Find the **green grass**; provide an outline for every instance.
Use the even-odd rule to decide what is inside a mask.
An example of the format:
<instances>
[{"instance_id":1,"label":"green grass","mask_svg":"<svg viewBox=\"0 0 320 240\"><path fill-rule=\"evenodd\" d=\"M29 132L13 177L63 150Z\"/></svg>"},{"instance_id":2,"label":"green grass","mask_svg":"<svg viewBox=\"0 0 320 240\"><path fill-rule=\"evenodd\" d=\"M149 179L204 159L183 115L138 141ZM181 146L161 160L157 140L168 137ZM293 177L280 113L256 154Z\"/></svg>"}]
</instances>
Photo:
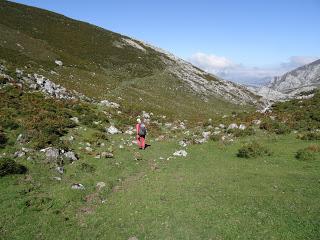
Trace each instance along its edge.
<instances>
[{"instance_id":1,"label":"green grass","mask_svg":"<svg viewBox=\"0 0 320 240\"><path fill-rule=\"evenodd\" d=\"M314 161L304 162L294 159L296 149L307 146L312 142L299 140L291 135L266 137L250 137L226 146L216 142L190 146L187 157L159 161L159 157L167 158L178 148L177 141L151 142L151 147L142 153L142 160L134 161L135 146L117 149L121 136L115 137L110 141L106 141L106 149L114 140L115 159L96 159L84 152L80 152L80 161L67 166L61 182L55 182L50 178L57 175L45 165L37 163L27 163L30 177L8 176L1 179L1 204L2 208L1 233L5 239L118 239L128 239L131 235L142 239L318 239L320 232L319 179L320 160L318 155ZM249 159L241 159L236 157L237 150L246 142L255 138L273 152L272 156ZM78 181L86 186L86 191L71 190L70 185ZM81 163L91 164L96 170L93 174L81 170ZM96 193L95 184L102 180L108 185L102 192ZM88 130L80 134L89 138L94 132ZM83 200L89 195L94 197L90 203ZM101 199L106 199L106 203L101 203Z\"/></svg>"}]
</instances>

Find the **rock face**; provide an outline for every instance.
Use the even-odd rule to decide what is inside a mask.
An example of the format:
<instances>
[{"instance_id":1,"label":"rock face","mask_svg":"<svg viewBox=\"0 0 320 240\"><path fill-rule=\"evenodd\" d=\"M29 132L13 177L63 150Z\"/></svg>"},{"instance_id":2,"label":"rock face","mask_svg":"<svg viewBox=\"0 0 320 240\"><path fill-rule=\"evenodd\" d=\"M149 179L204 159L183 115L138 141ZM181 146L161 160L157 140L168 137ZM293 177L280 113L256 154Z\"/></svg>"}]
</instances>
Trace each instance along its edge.
<instances>
[{"instance_id":1,"label":"rock face","mask_svg":"<svg viewBox=\"0 0 320 240\"><path fill-rule=\"evenodd\" d=\"M268 84L268 87L276 91L280 92L284 94L290 94L290 95L299 93L305 91L311 90L320 86L320 59L316 61L298 68L283 75L278 77L275 77L273 81Z\"/></svg>"},{"instance_id":2,"label":"rock face","mask_svg":"<svg viewBox=\"0 0 320 240\"><path fill-rule=\"evenodd\" d=\"M302 92L307 92L316 88L320 88L320 59L311 63L298 68L285 74L281 76L274 77L272 81L265 86L259 87L258 88L248 87L251 91L256 93L257 95L261 96L270 101L280 101L289 99L297 97L298 94Z\"/></svg>"},{"instance_id":3,"label":"rock face","mask_svg":"<svg viewBox=\"0 0 320 240\"><path fill-rule=\"evenodd\" d=\"M194 92L201 95L204 100L211 96L219 97L235 104L258 104L257 96L252 92L245 87L235 83L221 79L198 68L194 66L190 63L184 60L179 58L172 54L162 49L141 41L135 40L135 42L145 46L145 47L150 48L163 55L161 59L166 66L167 71L171 72L174 75L185 82L188 87Z\"/></svg>"}]
</instances>

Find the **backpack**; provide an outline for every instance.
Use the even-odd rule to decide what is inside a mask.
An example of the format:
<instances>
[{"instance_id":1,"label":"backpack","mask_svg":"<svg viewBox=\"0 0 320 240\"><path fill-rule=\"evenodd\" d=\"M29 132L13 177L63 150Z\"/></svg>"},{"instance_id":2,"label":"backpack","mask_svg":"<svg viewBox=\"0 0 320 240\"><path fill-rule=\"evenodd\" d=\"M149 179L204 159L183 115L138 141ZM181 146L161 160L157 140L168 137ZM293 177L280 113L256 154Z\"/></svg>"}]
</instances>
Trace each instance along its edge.
<instances>
[{"instance_id":1,"label":"backpack","mask_svg":"<svg viewBox=\"0 0 320 240\"><path fill-rule=\"evenodd\" d=\"M145 136L147 132L145 125L142 123L141 125L140 123L139 136Z\"/></svg>"}]
</instances>

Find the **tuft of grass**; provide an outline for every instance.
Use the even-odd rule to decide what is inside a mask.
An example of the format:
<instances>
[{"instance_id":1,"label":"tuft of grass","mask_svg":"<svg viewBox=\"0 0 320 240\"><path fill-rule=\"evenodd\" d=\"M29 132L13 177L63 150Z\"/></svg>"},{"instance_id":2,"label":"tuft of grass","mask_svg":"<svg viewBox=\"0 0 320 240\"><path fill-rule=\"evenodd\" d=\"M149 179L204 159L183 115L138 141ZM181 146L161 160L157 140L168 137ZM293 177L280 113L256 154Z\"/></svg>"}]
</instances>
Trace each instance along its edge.
<instances>
[{"instance_id":1,"label":"tuft of grass","mask_svg":"<svg viewBox=\"0 0 320 240\"><path fill-rule=\"evenodd\" d=\"M27 168L24 166L15 162L13 159L9 158L0 158L0 177L2 177L6 175L17 174L23 174L27 172Z\"/></svg>"},{"instance_id":2,"label":"tuft of grass","mask_svg":"<svg viewBox=\"0 0 320 240\"><path fill-rule=\"evenodd\" d=\"M304 148L306 149L301 149L297 151L296 156L295 154L296 159L303 161L308 161L315 160L316 156L315 157L315 152L309 149L310 148Z\"/></svg>"},{"instance_id":3,"label":"tuft of grass","mask_svg":"<svg viewBox=\"0 0 320 240\"><path fill-rule=\"evenodd\" d=\"M298 135L297 137L303 140L320 140L320 132L311 131L313 132L309 132L303 133Z\"/></svg>"},{"instance_id":4,"label":"tuft of grass","mask_svg":"<svg viewBox=\"0 0 320 240\"><path fill-rule=\"evenodd\" d=\"M239 149L237 155L237 157L242 158L254 158L262 156L271 156L272 153L269 150L258 143L256 142L252 142L247 144L246 144Z\"/></svg>"},{"instance_id":5,"label":"tuft of grass","mask_svg":"<svg viewBox=\"0 0 320 240\"><path fill-rule=\"evenodd\" d=\"M8 141L8 139L5 133L0 129L0 148L4 148L5 146Z\"/></svg>"}]
</instances>

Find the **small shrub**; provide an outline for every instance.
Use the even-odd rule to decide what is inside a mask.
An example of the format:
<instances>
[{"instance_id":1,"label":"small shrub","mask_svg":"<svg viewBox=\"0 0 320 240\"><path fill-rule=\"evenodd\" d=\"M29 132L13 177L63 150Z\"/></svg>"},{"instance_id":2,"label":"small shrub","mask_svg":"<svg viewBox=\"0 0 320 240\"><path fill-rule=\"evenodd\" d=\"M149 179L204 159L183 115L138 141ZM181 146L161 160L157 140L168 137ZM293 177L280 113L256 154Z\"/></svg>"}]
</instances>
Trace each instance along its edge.
<instances>
[{"instance_id":1,"label":"small shrub","mask_svg":"<svg viewBox=\"0 0 320 240\"><path fill-rule=\"evenodd\" d=\"M210 134L209 140L214 141L218 141L222 138L221 137L220 135L216 135L212 134L211 136Z\"/></svg>"},{"instance_id":2,"label":"small shrub","mask_svg":"<svg viewBox=\"0 0 320 240\"><path fill-rule=\"evenodd\" d=\"M1 159L0 160L0 177L2 177L6 175L13 174L23 174L27 172L27 168L24 166L15 162L15 161L9 158L3 158Z\"/></svg>"},{"instance_id":3,"label":"small shrub","mask_svg":"<svg viewBox=\"0 0 320 240\"><path fill-rule=\"evenodd\" d=\"M109 140L109 137L107 133L105 132L98 132L96 133L95 133L93 137L96 139L101 140Z\"/></svg>"},{"instance_id":4,"label":"small shrub","mask_svg":"<svg viewBox=\"0 0 320 240\"><path fill-rule=\"evenodd\" d=\"M0 130L0 148L1 148L5 147L6 143L7 143L8 139L5 134L5 133Z\"/></svg>"},{"instance_id":5,"label":"small shrub","mask_svg":"<svg viewBox=\"0 0 320 240\"><path fill-rule=\"evenodd\" d=\"M261 156L270 156L271 154L271 152L267 149L259 144L255 142L253 142L245 145L238 150L237 157L242 158L253 158Z\"/></svg>"},{"instance_id":6,"label":"small shrub","mask_svg":"<svg viewBox=\"0 0 320 240\"><path fill-rule=\"evenodd\" d=\"M271 120L267 119L269 120L264 120L260 126L260 129L267 130L265 131L273 132L280 135L281 134L286 134L290 133L291 129L290 128L287 124L273 120Z\"/></svg>"},{"instance_id":7,"label":"small shrub","mask_svg":"<svg viewBox=\"0 0 320 240\"><path fill-rule=\"evenodd\" d=\"M82 171L83 171L87 173L91 173L95 172L96 168L92 165L86 163L82 163L80 167Z\"/></svg>"},{"instance_id":8,"label":"small shrub","mask_svg":"<svg viewBox=\"0 0 320 240\"><path fill-rule=\"evenodd\" d=\"M254 129L251 127L249 127L243 130L239 129L230 129L226 132L231 133L236 137L242 137L254 135L255 133Z\"/></svg>"},{"instance_id":9,"label":"small shrub","mask_svg":"<svg viewBox=\"0 0 320 240\"><path fill-rule=\"evenodd\" d=\"M310 151L308 148L304 148L306 149L301 149L297 151L296 156L295 154L296 159L303 161L307 161L314 160L315 158L315 152Z\"/></svg>"},{"instance_id":10,"label":"small shrub","mask_svg":"<svg viewBox=\"0 0 320 240\"><path fill-rule=\"evenodd\" d=\"M8 79L2 76L0 76L0 84L6 84L8 81Z\"/></svg>"},{"instance_id":11,"label":"small shrub","mask_svg":"<svg viewBox=\"0 0 320 240\"><path fill-rule=\"evenodd\" d=\"M274 133L275 131L275 133L280 135L283 134L287 134L291 132L291 130L289 126L288 126L284 123L277 123L275 127Z\"/></svg>"},{"instance_id":12,"label":"small shrub","mask_svg":"<svg viewBox=\"0 0 320 240\"><path fill-rule=\"evenodd\" d=\"M314 153L319 152L320 152L320 145L313 144L309 146L306 148L306 149L311 152L316 152Z\"/></svg>"},{"instance_id":13,"label":"small shrub","mask_svg":"<svg viewBox=\"0 0 320 240\"><path fill-rule=\"evenodd\" d=\"M298 139L299 138L303 140L320 140L320 132L308 132L300 135L298 135Z\"/></svg>"}]
</instances>

